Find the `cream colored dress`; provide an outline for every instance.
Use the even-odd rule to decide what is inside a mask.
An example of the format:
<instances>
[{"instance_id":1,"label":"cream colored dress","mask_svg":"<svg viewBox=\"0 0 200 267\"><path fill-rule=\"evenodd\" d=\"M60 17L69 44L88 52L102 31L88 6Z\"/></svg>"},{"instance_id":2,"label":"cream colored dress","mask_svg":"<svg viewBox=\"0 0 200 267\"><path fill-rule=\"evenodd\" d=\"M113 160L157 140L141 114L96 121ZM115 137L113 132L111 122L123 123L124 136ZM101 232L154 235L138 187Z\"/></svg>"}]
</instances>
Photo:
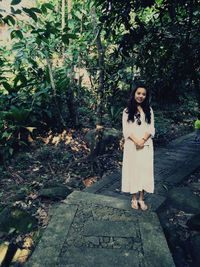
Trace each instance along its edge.
<instances>
[{"instance_id":1,"label":"cream colored dress","mask_svg":"<svg viewBox=\"0 0 200 267\"><path fill-rule=\"evenodd\" d=\"M151 112L151 124L148 124L145 120L145 115L143 111L141 113L141 125L138 125L136 121L132 122L131 121L127 122L128 114L124 111L127 109L124 109L123 114L122 122L123 132L124 139L125 139L123 155L122 176L122 185L121 192L136 193L139 191L145 190L146 192L153 193L154 191L154 167L153 169L154 159L153 143L152 139L155 135L154 120L154 114L152 108L150 108ZM151 137L144 143L144 148L137 150L135 145L133 141L128 138L130 134L134 134L138 139L142 139L146 132L151 134Z\"/></svg>"}]
</instances>

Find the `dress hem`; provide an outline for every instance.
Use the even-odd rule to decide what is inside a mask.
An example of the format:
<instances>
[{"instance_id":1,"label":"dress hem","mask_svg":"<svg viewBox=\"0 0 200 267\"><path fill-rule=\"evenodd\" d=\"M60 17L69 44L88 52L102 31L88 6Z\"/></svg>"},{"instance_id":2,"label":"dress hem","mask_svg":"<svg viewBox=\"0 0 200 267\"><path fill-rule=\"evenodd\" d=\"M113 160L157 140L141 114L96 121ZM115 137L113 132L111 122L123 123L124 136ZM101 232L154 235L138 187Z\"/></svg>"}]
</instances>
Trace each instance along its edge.
<instances>
[{"instance_id":1,"label":"dress hem","mask_svg":"<svg viewBox=\"0 0 200 267\"><path fill-rule=\"evenodd\" d=\"M154 193L154 191L147 191L144 189L140 190L137 191L137 192L123 191L122 190L120 191L124 193L135 194L139 192L139 191L143 191L143 190L147 193Z\"/></svg>"}]
</instances>

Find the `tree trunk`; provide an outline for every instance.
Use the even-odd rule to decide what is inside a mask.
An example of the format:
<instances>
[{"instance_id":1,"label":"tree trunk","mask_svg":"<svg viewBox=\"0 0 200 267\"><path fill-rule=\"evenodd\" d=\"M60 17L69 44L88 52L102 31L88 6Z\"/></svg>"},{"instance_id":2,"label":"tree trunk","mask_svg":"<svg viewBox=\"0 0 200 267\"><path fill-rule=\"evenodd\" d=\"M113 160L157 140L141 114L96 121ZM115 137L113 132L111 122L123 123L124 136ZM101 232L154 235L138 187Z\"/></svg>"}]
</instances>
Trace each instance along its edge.
<instances>
[{"instance_id":1,"label":"tree trunk","mask_svg":"<svg viewBox=\"0 0 200 267\"><path fill-rule=\"evenodd\" d=\"M53 92L53 97L55 104L56 110L61 122L62 126L64 126L65 128L66 125L61 113L60 110L57 99L57 95L56 88L54 80L52 68L50 59L48 55L48 53L45 49L45 54L47 65L49 72L50 81Z\"/></svg>"},{"instance_id":2,"label":"tree trunk","mask_svg":"<svg viewBox=\"0 0 200 267\"><path fill-rule=\"evenodd\" d=\"M173 23L174 22L176 21L176 11L177 1L176 0L172 0L174 1L170 1L172 2L168 4L168 12L170 17Z\"/></svg>"},{"instance_id":3,"label":"tree trunk","mask_svg":"<svg viewBox=\"0 0 200 267\"><path fill-rule=\"evenodd\" d=\"M62 36L64 34L65 22L65 12L66 2L65 1L67 0L62 0L62 12L61 10L62 16L61 26ZM64 60L65 49L65 45L63 42L62 47L62 57Z\"/></svg>"},{"instance_id":4,"label":"tree trunk","mask_svg":"<svg viewBox=\"0 0 200 267\"><path fill-rule=\"evenodd\" d=\"M193 56L193 50L191 50L190 42L190 38L192 27L193 16L194 6L194 0L190 0L190 2L188 8L189 17L188 22L186 33L185 44L186 51L189 51L186 53L188 60L188 61L191 67L191 72L192 80L194 84L194 88L198 104L199 111L200 109L200 83L198 73L195 67L195 64Z\"/></svg>"},{"instance_id":5,"label":"tree trunk","mask_svg":"<svg viewBox=\"0 0 200 267\"><path fill-rule=\"evenodd\" d=\"M72 19L71 11L72 9L72 0L67 0L68 4L68 20L71 19Z\"/></svg>"},{"instance_id":6,"label":"tree trunk","mask_svg":"<svg viewBox=\"0 0 200 267\"><path fill-rule=\"evenodd\" d=\"M101 34L100 36L101 31L102 30L98 27L96 19L96 13L95 8L94 6L91 10L92 19L94 31L94 33L96 37L96 43L98 54L99 75L99 80L97 92L97 118L96 125L102 125L103 108L104 90L104 85L105 73L104 68L105 70L104 55L104 51L101 40Z\"/></svg>"},{"instance_id":7,"label":"tree trunk","mask_svg":"<svg viewBox=\"0 0 200 267\"><path fill-rule=\"evenodd\" d=\"M71 62L69 78L70 80L69 88L67 88L67 104L70 116L70 118L72 122L73 127L77 127L79 123L78 119L78 115L76 105L75 96L74 98L74 93L73 89L77 86L75 83L74 74L73 57L73 55L70 59ZM72 7L72 0L67 0L68 19L68 21L72 19L72 13L71 15ZM69 49L70 47L70 41L69 43Z\"/></svg>"}]
</instances>

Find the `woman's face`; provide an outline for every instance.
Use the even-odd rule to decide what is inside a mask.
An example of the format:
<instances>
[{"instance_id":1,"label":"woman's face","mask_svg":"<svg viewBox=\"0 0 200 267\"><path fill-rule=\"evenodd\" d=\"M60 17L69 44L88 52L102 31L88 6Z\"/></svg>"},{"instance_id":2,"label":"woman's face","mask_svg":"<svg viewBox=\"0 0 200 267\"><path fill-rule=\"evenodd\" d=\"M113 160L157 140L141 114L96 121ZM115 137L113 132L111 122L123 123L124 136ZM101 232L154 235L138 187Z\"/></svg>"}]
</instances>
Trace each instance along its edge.
<instances>
[{"instance_id":1,"label":"woman's face","mask_svg":"<svg viewBox=\"0 0 200 267\"><path fill-rule=\"evenodd\" d=\"M146 96L146 89L141 87L138 87L136 91L135 92L135 99L138 104L140 104L145 100Z\"/></svg>"}]
</instances>

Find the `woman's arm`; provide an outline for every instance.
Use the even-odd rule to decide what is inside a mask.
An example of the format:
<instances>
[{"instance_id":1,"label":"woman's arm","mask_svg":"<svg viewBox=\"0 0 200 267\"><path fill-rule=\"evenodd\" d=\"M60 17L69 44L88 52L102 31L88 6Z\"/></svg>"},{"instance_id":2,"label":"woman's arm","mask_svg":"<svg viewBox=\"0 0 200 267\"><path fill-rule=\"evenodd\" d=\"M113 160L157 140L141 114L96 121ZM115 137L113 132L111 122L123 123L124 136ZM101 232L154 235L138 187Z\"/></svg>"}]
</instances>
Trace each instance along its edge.
<instances>
[{"instance_id":1,"label":"woman's arm","mask_svg":"<svg viewBox=\"0 0 200 267\"><path fill-rule=\"evenodd\" d=\"M127 120L128 119L128 115L125 111L124 109L122 119L122 123L123 135L125 139L129 139L133 141L136 145L138 141L139 141L132 132L132 130L130 124Z\"/></svg>"},{"instance_id":2,"label":"woman's arm","mask_svg":"<svg viewBox=\"0 0 200 267\"><path fill-rule=\"evenodd\" d=\"M152 108L150 108L151 116L151 122L152 123L148 124L148 130L149 131L145 132L145 134L143 138L147 141L150 137L153 138L154 138L155 134L155 128L154 117L154 113Z\"/></svg>"},{"instance_id":3,"label":"woman's arm","mask_svg":"<svg viewBox=\"0 0 200 267\"><path fill-rule=\"evenodd\" d=\"M130 139L137 145L138 145L139 139L137 138L132 134L129 136L129 140Z\"/></svg>"}]
</instances>

